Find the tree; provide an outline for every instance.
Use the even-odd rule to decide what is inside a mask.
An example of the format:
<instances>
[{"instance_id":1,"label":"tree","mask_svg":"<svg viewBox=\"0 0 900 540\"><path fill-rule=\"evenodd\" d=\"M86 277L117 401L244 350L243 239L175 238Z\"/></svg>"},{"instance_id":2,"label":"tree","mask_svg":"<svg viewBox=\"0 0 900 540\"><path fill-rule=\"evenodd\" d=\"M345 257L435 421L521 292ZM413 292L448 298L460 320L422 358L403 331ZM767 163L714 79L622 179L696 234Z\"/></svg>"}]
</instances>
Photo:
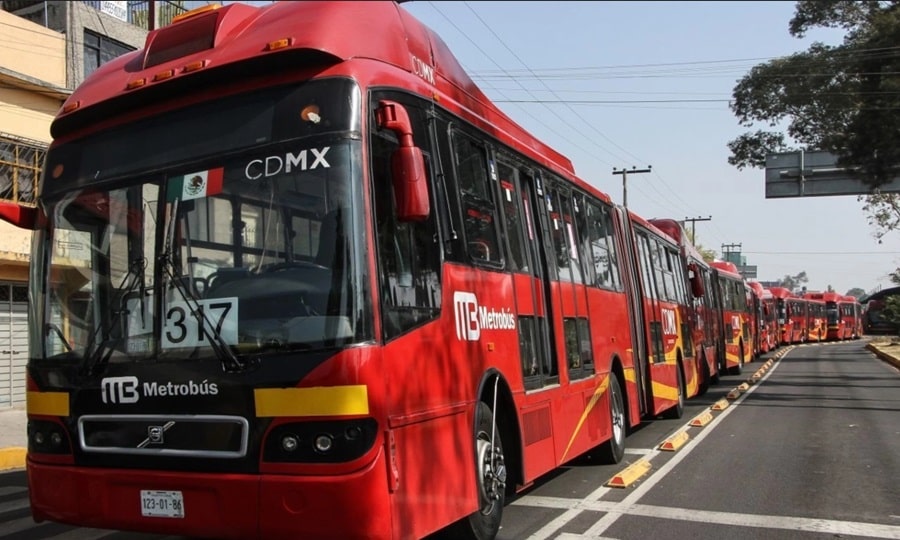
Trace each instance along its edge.
<instances>
[{"instance_id":1,"label":"tree","mask_svg":"<svg viewBox=\"0 0 900 540\"><path fill-rule=\"evenodd\" d=\"M827 150L838 156L838 165L843 167L858 166L856 176L867 185L877 187L893 178L900 163L900 79L895 75L900 69L900 57L897 53L897 37L900 33L900 1L802 0L797 2L788 30L793 37L802 37L814 27L844 28L846 34L841 45L831 46L816 42L808 50L757 65L734 86L731 108L742 126L750 128L760 122L772 128L786 123L786 132L795 143L808 149ZM782 132L759 130L742 135L727 144L732 152L727 161L740 169L748 166L763 167L766 153L792 150Z\"/></svg>"},{"instance_id":2,"label":"tree","mask_svg":"<svg viewBox=\"0 0 900 540\"><path fill-rule=\"evenodd\" d=\"M852 296L858 299L862 298L866 293L865 289L860 288L852 288L846 292L846 296Z\"/></svg>"},{"instance_id":3,"label":"tree","mask_svg":"<svg viewBox=\"0 0 900 540\"><path fill-rule=\"evenodd\" d=\"M795 276L786 275L780 280L778 280L778 286L783 287L791 291L794 291L801 288L803 284L808 283L808 278L805 271L802 271Z\"/></svg>"},{"instance_id":4,"label":"tree","mask_svg":"<svg viewBox=\"0 0 900 540\"><path fill-rule=\"evenodd\" d=\"M704 248L696 239L694 231L685 229L685 231L692 244L695 248L700 254L704 261L708 263L714 261L717 255L716 250Z\"/></svg>"}]
</instances>

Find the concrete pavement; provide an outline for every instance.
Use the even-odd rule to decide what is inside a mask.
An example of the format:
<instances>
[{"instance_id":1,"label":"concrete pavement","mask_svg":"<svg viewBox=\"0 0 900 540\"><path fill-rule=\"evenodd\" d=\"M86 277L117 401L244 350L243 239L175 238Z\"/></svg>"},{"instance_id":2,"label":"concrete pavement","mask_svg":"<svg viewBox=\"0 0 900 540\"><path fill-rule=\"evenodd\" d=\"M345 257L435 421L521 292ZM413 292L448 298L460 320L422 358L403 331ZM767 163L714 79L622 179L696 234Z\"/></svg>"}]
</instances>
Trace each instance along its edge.
<instances>
[{"instance_id":1,"label":"concrete pavement","mask_svg":"<svg viewBox=\"0 0 900 540\"><path fill-rule=\"evenodd\" d=\"M25 457L27 442L27 419L25 406L10 409L0 410L0 470L25 468ZM878 357L900 369L900 338L892 337L871 337L866 348Z\"/></svg>"}]
</instances>

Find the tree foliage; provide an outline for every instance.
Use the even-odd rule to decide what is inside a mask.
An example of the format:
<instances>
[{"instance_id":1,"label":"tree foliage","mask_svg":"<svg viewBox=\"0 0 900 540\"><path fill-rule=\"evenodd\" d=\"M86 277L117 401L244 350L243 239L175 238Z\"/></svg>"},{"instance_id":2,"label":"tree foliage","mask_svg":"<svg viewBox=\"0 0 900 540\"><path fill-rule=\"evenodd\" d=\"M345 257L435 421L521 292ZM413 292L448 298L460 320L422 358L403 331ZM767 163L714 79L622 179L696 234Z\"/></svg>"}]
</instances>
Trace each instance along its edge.
<instances>
[{"instance_id":1,"label":"tree foliage","mask_svg":"<svg viewBox=\"0 0 900 540\"><path fill-rule=\"evenodd\" d=\"M900 76L900 49L897 38L900 34L900 1L802 0L797 2L793 18L789 22L789 33L801 38L810 30L817 27L845 29L846 33L842 44L836 46L814 43L805 51L774 59L754 67L734 87L731 108L741 125L748 128L763 124L771 128L782 127L797 146L807 149L826 150L838 155L838 166L853 168L856 177L874 189L894 177L900 164ZM773 131L756 130L740 136L728 144L732 154L727 161L737 167L764 167L765 154L792 150L780 129Z\"/></svg>"},{"instance_id":2,"label":"tree foliage","mask_svg":"<svg viewBox=\"0 0 900 540\"><path fill-rule=\"evenodd\" d=\"M698 241L693 229L689 230L685 229L685 231L692 244L695 248L700 254L704 261L708 263L716 260L717 255L716 251L712 249L708 249L702 246Z\"/></svg>"},{"instance_id":3,"label":"tree foliage","mask_svg":"<svg viewBox=\"0 0 900 540\"><path fill-rule=\"evenodd\" d=\"M778 286L783 287L791 291L795 291L801 288L804 284L808 282L808 278L805 271L802 271L795 275L785 275L782 279L778 280Z\"/></svg>"},{"instance_id":4,"label":"tree foliage","mask_svg":"<svg viewBox=\"0 0 900 540\"><path fill-rule=\"evenodd\" d=\"M856 287L852 288L845 293L846 296L851 296L859 299L865 295L866 291L861 288Z\"/></svg>"}]
</instances>

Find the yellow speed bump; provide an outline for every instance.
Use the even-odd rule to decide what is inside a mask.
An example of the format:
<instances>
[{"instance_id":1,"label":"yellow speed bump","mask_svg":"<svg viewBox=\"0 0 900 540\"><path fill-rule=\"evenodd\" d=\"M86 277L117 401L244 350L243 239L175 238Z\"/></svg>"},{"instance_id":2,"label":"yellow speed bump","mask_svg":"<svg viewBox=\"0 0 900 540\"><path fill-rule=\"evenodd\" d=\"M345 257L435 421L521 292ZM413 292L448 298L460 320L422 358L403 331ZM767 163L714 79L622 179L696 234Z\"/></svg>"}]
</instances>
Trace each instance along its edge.
<instances>
[{"instance_id":1,"label":"yellow speed bump","mask_svg":"<svg viewBox=\"0 0 900 540\"><path fill-rule=\"evenodd\" d=\"M707 410L702 413L698 415L690 421L689 425L697 427L702 427L709 423L713 418L711 412Z\"/></svg>"},{"instance_id":2,"label":"yellow speed bump","mask_svg":"<svg viewBox=\"0 0 900 540\"><path fill-rule=\"evenodd\" d=\"M741 394L741 390L738 388L733 388L726 396L727 399L732 400L737 399Z\"/></svg>"},{"instance_id":3,"label":"yellow speed bump","mask_svg":"<svg viewBox=\"0 0 900 540\"><path fill-rule=\"evenodd\" d=\"M724 397L716 402L711 406L711 410L712 410L720 411L725 409L731 404Z\"/></svg>"},{"instance_id":4,"label":"yellow speed bump","mask_svg":"<svg viewBox=\"0 0 900 540\"><path fill-rule=\"evenodd\" d=\"M769 359L766 363L765 365L767 369L768 368L772 366L771 365L775 362L774 361L773 359Z\"/></svg>"},{"instance_id":5,"label":"yellow speed bump","mask_svg":"<svg viewBox=\"0 0 900 540\"><path fill-rule=\"evenodd\" d=\"M660 444L659 449L666 451L675 451L685 444L689 439L688 431L682 430L667 439Z\"/></svg>"},{"instance_id":6,"label":"yellow speed bump","mask_svg":"<svg viewBox=\"0 0 900 540\"><path fill-rule=\"evenodd\" d=\"M745 382L743 383L742 383L736 388L739 390L743 392L743 391L747 391L749 389L749 385Z\"/></svg>"},{"instance_id":7,"label":"yellow speed bump","mask_svg":"<svg viewBox=\"0 0 900 540\"><path fill-rule=\"evenodd\" d=\"M614 476L607 482L607 486L612 487L624 488L627 487L636 481L642 476L646 474L651 468L650 462L644 459L639 460L628 466L618 474Z\"/></svg>"}]
</instances>

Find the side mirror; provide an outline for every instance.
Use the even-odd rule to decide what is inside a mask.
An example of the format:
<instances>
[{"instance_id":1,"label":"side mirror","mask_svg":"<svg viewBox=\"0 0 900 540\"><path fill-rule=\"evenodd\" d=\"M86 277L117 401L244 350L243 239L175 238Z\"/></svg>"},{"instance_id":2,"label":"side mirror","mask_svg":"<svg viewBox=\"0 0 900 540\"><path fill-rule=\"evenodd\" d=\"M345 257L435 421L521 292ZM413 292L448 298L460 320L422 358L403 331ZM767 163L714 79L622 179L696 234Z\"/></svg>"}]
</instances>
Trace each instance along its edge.
<instances>
[{"instance_id":1,"label":"side mirror","mask_svg":"<svg viewBox=\"0 0 900 540\"><path fill-rule=\"evenodd\" d=\"M692 293L695 298L703 297L705 293L704 285L695 263L691 263L688 265L689 279Z\"/></svg>"},{"instance_id":2,"label":"side mirror","mask_svg":"<svg viewBox=\"0 0 900 540\"><path fill-rule=\"evenodd\" d=\"M413 142L411 123L407 112L401 104L392 101L382 100L376 110L376 121L379 128L392 130L397 136L400 146L391 157L391 165L397 217L399 222L424 221L430 216L430 205L423 153Z\"/></svg>"},{"instance_id":3,"label":"side mirror","mask_svg":"<svg viewBox=\"0 0 900 540\"><path fill-rule=\"evenodd\" d=\"M39 222L38 217L39 212L38 208L29 206L24 206L8 201L0 201L0 218L20 228L31 230L36 230Z\"/></svg>"}]
</instances>

